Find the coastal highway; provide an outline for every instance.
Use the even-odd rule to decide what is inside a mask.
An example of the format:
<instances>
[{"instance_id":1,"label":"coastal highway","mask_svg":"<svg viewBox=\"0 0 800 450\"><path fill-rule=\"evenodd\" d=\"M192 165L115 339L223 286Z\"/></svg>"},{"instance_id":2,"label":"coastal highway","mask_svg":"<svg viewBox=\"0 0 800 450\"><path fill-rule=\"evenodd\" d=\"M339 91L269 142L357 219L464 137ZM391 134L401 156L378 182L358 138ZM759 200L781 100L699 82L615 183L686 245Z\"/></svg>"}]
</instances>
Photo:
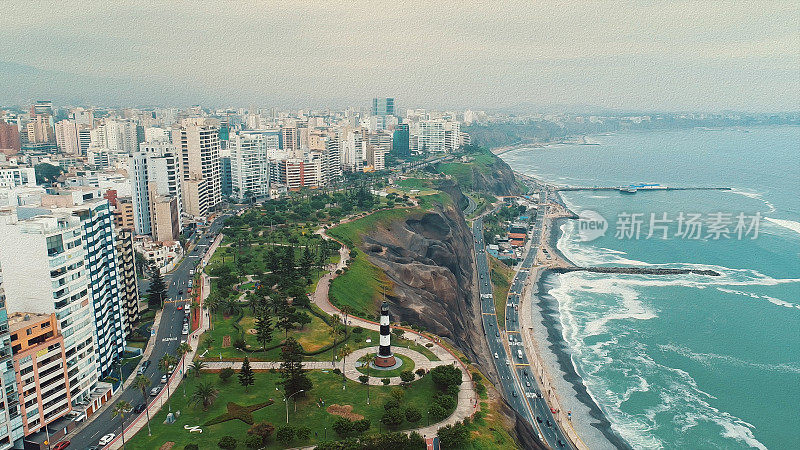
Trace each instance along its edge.
<instances>
[{"instance_id":1,"label":"coastal highway","mask_svg":"<svg viewBox=\"0 0 800 450\"><path fill-rule=\"evenodd\" d=\"M472 230L474 237L484 331L500 378L501 386L504 396L515 410L532 423L550 448L573 448L558 426L549 407L540 392L530 367L520 334L518 315L519 298L530 270L535 260L536 248L530 249L518 269L507 298L505 332L499 330L492 292L493 290L483 237L483 227L482 218L477 218L473 223ZM539 211L534 220L529 243L538 242L544 208L542 204L546 201L548 195L543 195ZM506 351L503 339L507 339L510 352Z\"/></svg>"},{"instance_id":2,"label":"coastal highway","mask_svg":"<svg viewBox=\"0 0 800 450\"><path fill-rule=\"evenodd\" d=\"M190 270L194 269L219 232L225 219L234 213L228 212L219 216L208 228L205 233L198 232L196 244L179 265L169 274L165 276L169 301L165 303L159 327L154 338L154 345L150 358L151 364L144 373L151 381L151 387L161 386L160 381L162 374L157 368L159 359L165 354L169 353L177 356L176 351L181 339L186 337L181 334L183 323L184 311L178 311L176 307L189 305L190 301L175 302L175 300L189 298L187 291ZM112 416L113 406L110 406L89 418L90 422L74 435L65 438L71 442L70 448L85 449L92 446L98 446L99 439L108 434L120 434L120 420ZM141 392L131 384L115 401L124 400L135 406L145 402ZM126 426L135 419L136 414L128 414L125 421Z\"/></svg>"}]
</instances>

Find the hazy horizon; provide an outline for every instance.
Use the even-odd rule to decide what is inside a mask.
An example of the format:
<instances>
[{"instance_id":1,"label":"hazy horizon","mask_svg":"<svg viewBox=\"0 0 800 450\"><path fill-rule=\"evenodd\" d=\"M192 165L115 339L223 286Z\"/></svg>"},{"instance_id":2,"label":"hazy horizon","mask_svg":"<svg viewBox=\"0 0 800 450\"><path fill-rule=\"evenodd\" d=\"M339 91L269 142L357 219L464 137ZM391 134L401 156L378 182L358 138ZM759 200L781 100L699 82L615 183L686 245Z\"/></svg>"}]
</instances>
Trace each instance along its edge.
<instances>
[{"instance_id":1,"label":"hazy horizon","mask_svg":"<svg viewBox=\"0 0 800 450\"><path fill-rule=\"evenodd\" d=\"M546 2L487 5L438 4L395 7L377 3L313 6L301 2L261 3L209 3L187 2L120 4L110 5L95 1L61 2L55 5L12 0L6 3L0 23L5 44L0 51L0 104L14 105L45 97L60 103L110 105L168 105L314 107L364 106L372 96L395 97L400 107L507 109L514 107L573 108L643 111L797 111L800 100L800 5L793 2L746 3L642 2L627 5Z\"/></svg>"}]
</instances>

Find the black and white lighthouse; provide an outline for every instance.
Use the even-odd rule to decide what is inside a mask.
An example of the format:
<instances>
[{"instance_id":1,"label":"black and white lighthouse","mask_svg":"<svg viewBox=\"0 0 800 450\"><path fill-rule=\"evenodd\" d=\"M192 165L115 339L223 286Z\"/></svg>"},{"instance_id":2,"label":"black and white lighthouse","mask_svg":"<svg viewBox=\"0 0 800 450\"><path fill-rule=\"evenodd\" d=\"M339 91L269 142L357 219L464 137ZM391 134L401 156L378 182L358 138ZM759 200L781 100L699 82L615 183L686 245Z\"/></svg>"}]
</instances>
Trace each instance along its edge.
<instances>
[{"instance_id":1,"label":"black and white lighthouse","mask_svg":"<svg viewBox=\"0 0 800 450\"><path fill-rule=\"evenodd\" d=\"M378 353L374 361L375 366L380 367L392 367L396 364L396 360L391 351L390 338L390 328L389 307L388 303L384 301L381 306L380 327L379 348Z\"/></svg>"}]
</instances>

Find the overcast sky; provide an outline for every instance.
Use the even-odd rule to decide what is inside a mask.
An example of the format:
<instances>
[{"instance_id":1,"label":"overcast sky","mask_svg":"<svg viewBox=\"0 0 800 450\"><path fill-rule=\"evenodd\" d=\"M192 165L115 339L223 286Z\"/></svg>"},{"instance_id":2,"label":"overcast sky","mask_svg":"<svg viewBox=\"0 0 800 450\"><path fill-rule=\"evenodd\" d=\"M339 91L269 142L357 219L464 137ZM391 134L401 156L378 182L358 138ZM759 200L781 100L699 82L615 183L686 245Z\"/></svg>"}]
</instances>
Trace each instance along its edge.
<instances>
[{"instance_id":1,"label":"overcast sky","mask_svg":"<svg viewBox=\"0 0 800 450\"><path fill-rule=\"evenodd\" d=\"M549 107L585 105L619 109L660 110L797 110L800 103L800 2L643 1L627 4L620 2L483 2L469 6L459 1L369 3L361 1L309 7L305 1L257 2L95 2L90 0L49 2L5 0L0 15L0 62L77 75L81 78L123 80L119 89L107 88L88 101L127 102L134 91L138 105L186 101L213 106L365 106L372 96L394 96L400 106L496 108L522 104ZM25 77L9 69L0 74L0 105L27 95L69 98L70 83L14 89L25 84ZM76 80L74 96L84 95Z\"/></svg>"}]
</instances>

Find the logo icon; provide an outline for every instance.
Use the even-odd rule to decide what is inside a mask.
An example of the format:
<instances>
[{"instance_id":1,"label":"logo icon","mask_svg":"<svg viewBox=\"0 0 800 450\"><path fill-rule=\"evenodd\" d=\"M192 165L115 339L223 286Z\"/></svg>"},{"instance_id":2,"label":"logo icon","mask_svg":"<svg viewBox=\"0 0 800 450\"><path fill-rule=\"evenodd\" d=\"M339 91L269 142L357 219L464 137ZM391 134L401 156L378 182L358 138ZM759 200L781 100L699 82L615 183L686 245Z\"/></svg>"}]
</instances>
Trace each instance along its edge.
<instances>
[{"instance_id":1,"label":"logo icon","mask_svg":"<svg viewBox=\"0 0 800 450\"><path fill-rule=\"evenodd\" d=\"M605 235L608 227L608 224L605 218L597 212L592 210L583 210L578 215L578 229L580 241L587 242L592 241Z\"/></svg>"}]
</instances>

